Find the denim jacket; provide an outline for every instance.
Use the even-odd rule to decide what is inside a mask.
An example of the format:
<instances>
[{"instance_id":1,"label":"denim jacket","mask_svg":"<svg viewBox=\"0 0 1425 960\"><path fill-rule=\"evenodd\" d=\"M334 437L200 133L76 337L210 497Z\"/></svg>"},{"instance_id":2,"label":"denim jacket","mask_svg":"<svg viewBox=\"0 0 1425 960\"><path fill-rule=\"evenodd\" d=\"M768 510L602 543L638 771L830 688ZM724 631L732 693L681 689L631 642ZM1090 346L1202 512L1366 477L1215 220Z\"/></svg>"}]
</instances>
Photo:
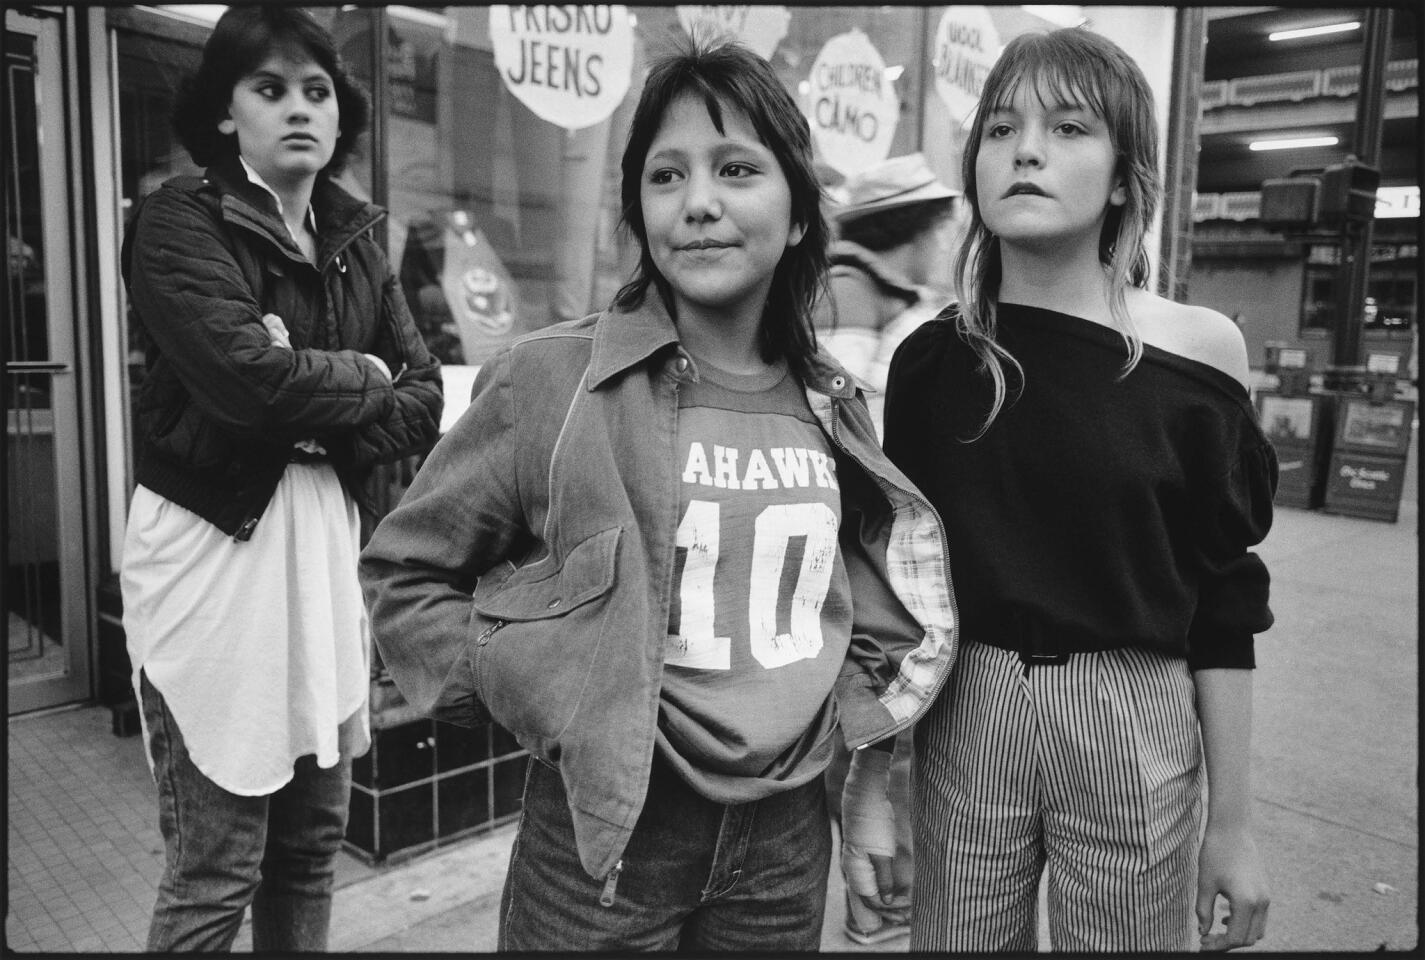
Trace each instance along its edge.
<instances>
[{"instance_id":1,"label":"denim jacket","mask_svg":"<svg viewBox=\"0 0 1425 960\"><path fill-rule=\"evenodd\" d=\"M619 860L642 808L651 768L673 576L681 471L675 451L679 387L697 375L662 304L652 295L635 311L605 313L544 329L514 341L481 367L469 407L428 458L398 507L381 522L361 557L360 570L377 646L399 689L415 707L448 722L472 725L493 717L536 756L559 767L567 790L581 863L592 878L604 878ZM807 398L837 453L843 512L840 544L853 595L853 638L834 693L844 740L853 748L889 737L914 722L941 690L957 653L957 616L942 525L929 503L879 449L863 398L844 371L822 353L807 384Z\"/></svg>"}]
</instances>

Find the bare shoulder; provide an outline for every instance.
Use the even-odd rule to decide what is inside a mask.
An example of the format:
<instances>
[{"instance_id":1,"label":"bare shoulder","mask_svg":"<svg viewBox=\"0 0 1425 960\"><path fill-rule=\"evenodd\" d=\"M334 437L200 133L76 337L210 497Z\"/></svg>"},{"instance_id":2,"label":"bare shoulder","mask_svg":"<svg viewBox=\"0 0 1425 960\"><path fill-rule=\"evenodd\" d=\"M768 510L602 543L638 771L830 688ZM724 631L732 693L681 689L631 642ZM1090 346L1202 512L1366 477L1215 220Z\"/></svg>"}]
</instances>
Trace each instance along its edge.
<instances>
[{"instance_id":1,"label":"bare shoulder","mask_svg":"<svg viewBox=\"0 0 1425 960\"><path fill-rule=\"evenodd\" d=\"M1238 327L1230 318L1215 310L1200 306L1176 303L1145 291L1138 291L1128 299L1129 310L1145 342L1166 351L1212 366L1246 386L1249 378L1248 359L1244 340Z\"/></svg>"}]
</instances>

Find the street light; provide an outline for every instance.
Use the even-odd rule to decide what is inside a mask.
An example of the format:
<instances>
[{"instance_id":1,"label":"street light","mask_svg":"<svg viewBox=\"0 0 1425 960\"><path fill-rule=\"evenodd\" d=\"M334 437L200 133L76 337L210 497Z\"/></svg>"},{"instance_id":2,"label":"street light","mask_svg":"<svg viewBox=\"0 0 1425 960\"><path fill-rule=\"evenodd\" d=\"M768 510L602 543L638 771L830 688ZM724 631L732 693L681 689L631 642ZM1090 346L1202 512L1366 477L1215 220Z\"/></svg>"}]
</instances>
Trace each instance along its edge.
<instances>
[{"instance_id":1,"label":"street light","mask_svg":"<svg viewBox=\"0 0 1425 960\"><path fill-rule=\"evenodd\" d=\"M1360 21L1352 21L1272 32L1268 36L1268 41L1282 41L1300 39L1349 31L1359 29L1361 25Z\"/></svg>"}]
</instances>

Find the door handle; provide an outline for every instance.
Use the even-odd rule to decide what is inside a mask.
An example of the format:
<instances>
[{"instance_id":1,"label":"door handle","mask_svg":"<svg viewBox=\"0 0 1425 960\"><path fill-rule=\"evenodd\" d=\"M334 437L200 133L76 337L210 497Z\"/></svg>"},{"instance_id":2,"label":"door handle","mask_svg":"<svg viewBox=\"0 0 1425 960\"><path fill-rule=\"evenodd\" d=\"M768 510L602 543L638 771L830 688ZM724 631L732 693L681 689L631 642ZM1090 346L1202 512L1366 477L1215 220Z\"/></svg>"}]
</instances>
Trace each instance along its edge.
<instances>
[{"instance_id":1,"label":"door handle","mask_svg":"<svg viewBox=\"0 0 1425 960\"><path fill-rule=\"evenodd\" d=\"M34 374L49 373L54 374L70 372L71 367L68 363L53 361L10 361L5 364L7 374Z\"/></svg>"}]
</instances>

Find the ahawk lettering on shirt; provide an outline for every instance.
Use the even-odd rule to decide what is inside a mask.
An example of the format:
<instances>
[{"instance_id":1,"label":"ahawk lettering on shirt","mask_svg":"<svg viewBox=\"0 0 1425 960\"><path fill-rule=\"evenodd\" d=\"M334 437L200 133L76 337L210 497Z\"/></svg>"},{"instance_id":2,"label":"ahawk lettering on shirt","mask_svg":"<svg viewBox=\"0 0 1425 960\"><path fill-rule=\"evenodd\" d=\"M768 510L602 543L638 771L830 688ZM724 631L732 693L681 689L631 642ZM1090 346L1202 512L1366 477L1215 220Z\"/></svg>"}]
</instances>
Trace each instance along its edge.
<instances>
[{"instance_id":1,"label":"ahawk lettering on shirt","mask_svg":"<svg viewBox=\"0 0 1425 960\"><path fill-rule=\"evenodd\" d=\"M838 490L834 464L828 454L803 447L774 447L765 452L759 448L751 449L744 458L739 448L713 444L711 458L702 442L691 442L682 480L686 483L731 490L769 490L817 487Z\"/></svg>"}]
</instances>

